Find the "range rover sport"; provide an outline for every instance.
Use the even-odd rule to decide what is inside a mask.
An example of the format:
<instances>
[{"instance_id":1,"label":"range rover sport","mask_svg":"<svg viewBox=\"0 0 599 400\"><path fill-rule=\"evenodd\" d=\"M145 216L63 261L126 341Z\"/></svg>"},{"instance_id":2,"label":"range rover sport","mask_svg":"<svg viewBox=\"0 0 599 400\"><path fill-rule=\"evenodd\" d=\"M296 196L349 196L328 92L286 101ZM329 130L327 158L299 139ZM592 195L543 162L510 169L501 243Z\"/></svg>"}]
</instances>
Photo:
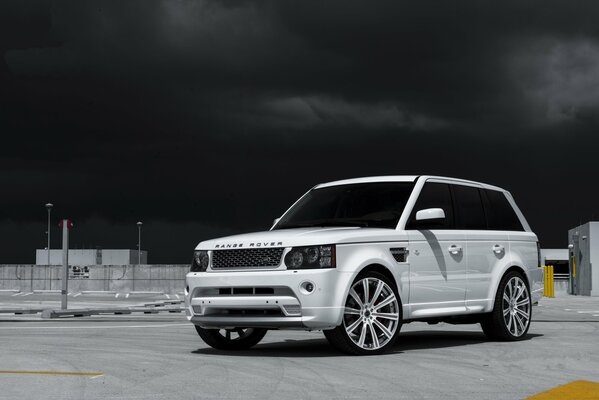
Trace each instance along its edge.
<instances>
[{"instance_id":1,"label":"range rover sport","mask_svg":"<svg viewBox=\"0 0 599 400\"><path fill-rule=\"evenodd\" d=\"M186 277L185 301L187 318L193 323L200 337L211 347L226 350L248 349L258 343L269 329L322 330L330 343L341 351L354 354L373 354L383 352L396 342L402 324L414 321L461 323L478 323L490 339L512 341L524 338L530 326L532 307L542 296L543 276L540 264L538 241L509 192L491 185L451 178L427 176L384 176L344 180L317 185L296 201L268 231L226 237L202 242L196 247L190 271Z\"/></svg>"}]
</instances>

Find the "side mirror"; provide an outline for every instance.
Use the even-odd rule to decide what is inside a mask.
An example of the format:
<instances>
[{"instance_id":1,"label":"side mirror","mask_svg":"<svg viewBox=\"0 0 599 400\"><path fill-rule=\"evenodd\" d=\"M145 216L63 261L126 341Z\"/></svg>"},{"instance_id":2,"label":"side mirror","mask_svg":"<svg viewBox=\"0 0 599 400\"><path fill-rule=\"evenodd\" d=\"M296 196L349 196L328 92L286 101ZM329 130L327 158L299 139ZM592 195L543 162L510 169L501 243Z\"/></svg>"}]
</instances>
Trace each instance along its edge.
<instances>
[{"instance_id":1,"label":"side mirror","mask_svg":"<svg viewBox=\"0 0 599 400\"><path fill-rule=\"evenodd\" d=\"M277 218L276 217L273 221L273 223L271 227L271 229L280 221L281 217Z\"/></svg>"},{"instance_id":2,"label":"side mirror","mask_svg":"<svg viewBox=\"0 0 599 400\"><path fill-rule=\"evenodd\" d=\"M445 219L445 214L442 208L430 208L429 209L425 209L417 211L416 216L416 221L421 221L440 220Z\"/></svg>"}]
</instances>

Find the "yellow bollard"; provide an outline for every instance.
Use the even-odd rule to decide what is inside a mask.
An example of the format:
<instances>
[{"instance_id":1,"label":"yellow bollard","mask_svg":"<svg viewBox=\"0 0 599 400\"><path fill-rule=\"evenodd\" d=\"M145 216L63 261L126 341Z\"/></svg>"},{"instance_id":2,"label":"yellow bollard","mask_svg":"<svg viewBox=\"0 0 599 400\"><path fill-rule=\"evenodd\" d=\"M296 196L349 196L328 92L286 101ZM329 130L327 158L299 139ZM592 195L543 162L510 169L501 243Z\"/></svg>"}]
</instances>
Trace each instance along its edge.
<instances>
[{"instance_id":1,"label":"yellow bollard","mask_svg":"<svg viewBox=\"0 0 599 400\"><path fill-rule=\"evenodd\" d=\"M554 266L552 265L550 265L550 272L549 270L550 276L550 285L551 297L554 297Z\"/></svg>"},{"instance_id":2,"label":"yellow bollard","mask_svg":"<svg viewBox=\"0 0 599 400\"><path fill-rule=\"evenodd\" d=\"M555 296L554 290L555 290L554 278L554 274L553 267L552 265L552 295Z\"/></svg>"},{"instance_id":3,"label":"yellow bollard","mask_svg":"<svg viewBox=\"0 0 599 400\"><path fill-rule=\"evenodd\" d=\"M556 276L553 273L553 264L551 267L551 297L555 297L555 281L552 279Z\"/></svg>"},{"instance_id":4,"label":"yellow bollard","mask_svg":"<svg viewBox=\"0 0 599 400\"><path fill-rule=\"evenodd\" d=\"M548 297L549 296L548 289L548 267L546 266L544 266L544 296Z\"/></svg>"},{"instance_id":5,"label":"yellow bollard","mask_svg":"<svg viewBox=\"0 0 599 400\"><path fill-rule=\"evenodd\" d=\"M554 297L554 266L552 265L548 265L543 267L544 269L544 296L547 297Z\"/></svg>"}]
</instances>

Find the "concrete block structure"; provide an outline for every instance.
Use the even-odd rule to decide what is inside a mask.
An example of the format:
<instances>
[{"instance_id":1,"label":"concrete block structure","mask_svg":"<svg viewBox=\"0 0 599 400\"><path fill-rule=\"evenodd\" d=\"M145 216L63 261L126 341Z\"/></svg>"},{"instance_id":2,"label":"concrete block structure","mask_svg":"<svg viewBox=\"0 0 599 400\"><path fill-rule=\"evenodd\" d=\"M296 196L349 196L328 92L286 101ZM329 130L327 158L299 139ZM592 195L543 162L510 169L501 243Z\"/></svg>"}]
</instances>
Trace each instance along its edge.
<instances>
[{"instance_id":1,"label":"concrete block structure","mask_svg":"<svg viewBox=\"0 0 599 400\"><path fill-rule=\"evenodd\" d=\"M576 295L595 296L599 296L599 221L588 222L572 229L568 233L569 262L570 282L569 292Z\"/></svg>"},{"instance_id":2,"label":"concrete block structure","mask_svg":"<svg viewBox=\"0 0 599 400\"><path fill-rule=\"evenodd\" d=\"M134 291L145 291L171 293L176 294L184 291L186 274L189 270L189 264L158 264L156 265L94 265L83 268L73 266L69 266L69 279L68 288L69 292L98 291L126 293ZM62 266L39 266L28 264L30 265L0 265L0 290L14 290L23 292L39 290L60 290L64 270Z\"/></svg>"},{"instance_id":3,"label":"concrete block structure","mask_svg":"<svg viewBox=\"0 0 599 400\"><path fill-rule=\"evenodd\" d=\"M141 259L138 263L138 251L129 249L69 249L69 265L74 266L109 265L147 264L147 259L148 255L147 251L141 251ZM36 249L36 265L48 265L48 249ZM50 265L62 265L62 249L52 249L50 252Z\"/></svg>"}]
</instances>

